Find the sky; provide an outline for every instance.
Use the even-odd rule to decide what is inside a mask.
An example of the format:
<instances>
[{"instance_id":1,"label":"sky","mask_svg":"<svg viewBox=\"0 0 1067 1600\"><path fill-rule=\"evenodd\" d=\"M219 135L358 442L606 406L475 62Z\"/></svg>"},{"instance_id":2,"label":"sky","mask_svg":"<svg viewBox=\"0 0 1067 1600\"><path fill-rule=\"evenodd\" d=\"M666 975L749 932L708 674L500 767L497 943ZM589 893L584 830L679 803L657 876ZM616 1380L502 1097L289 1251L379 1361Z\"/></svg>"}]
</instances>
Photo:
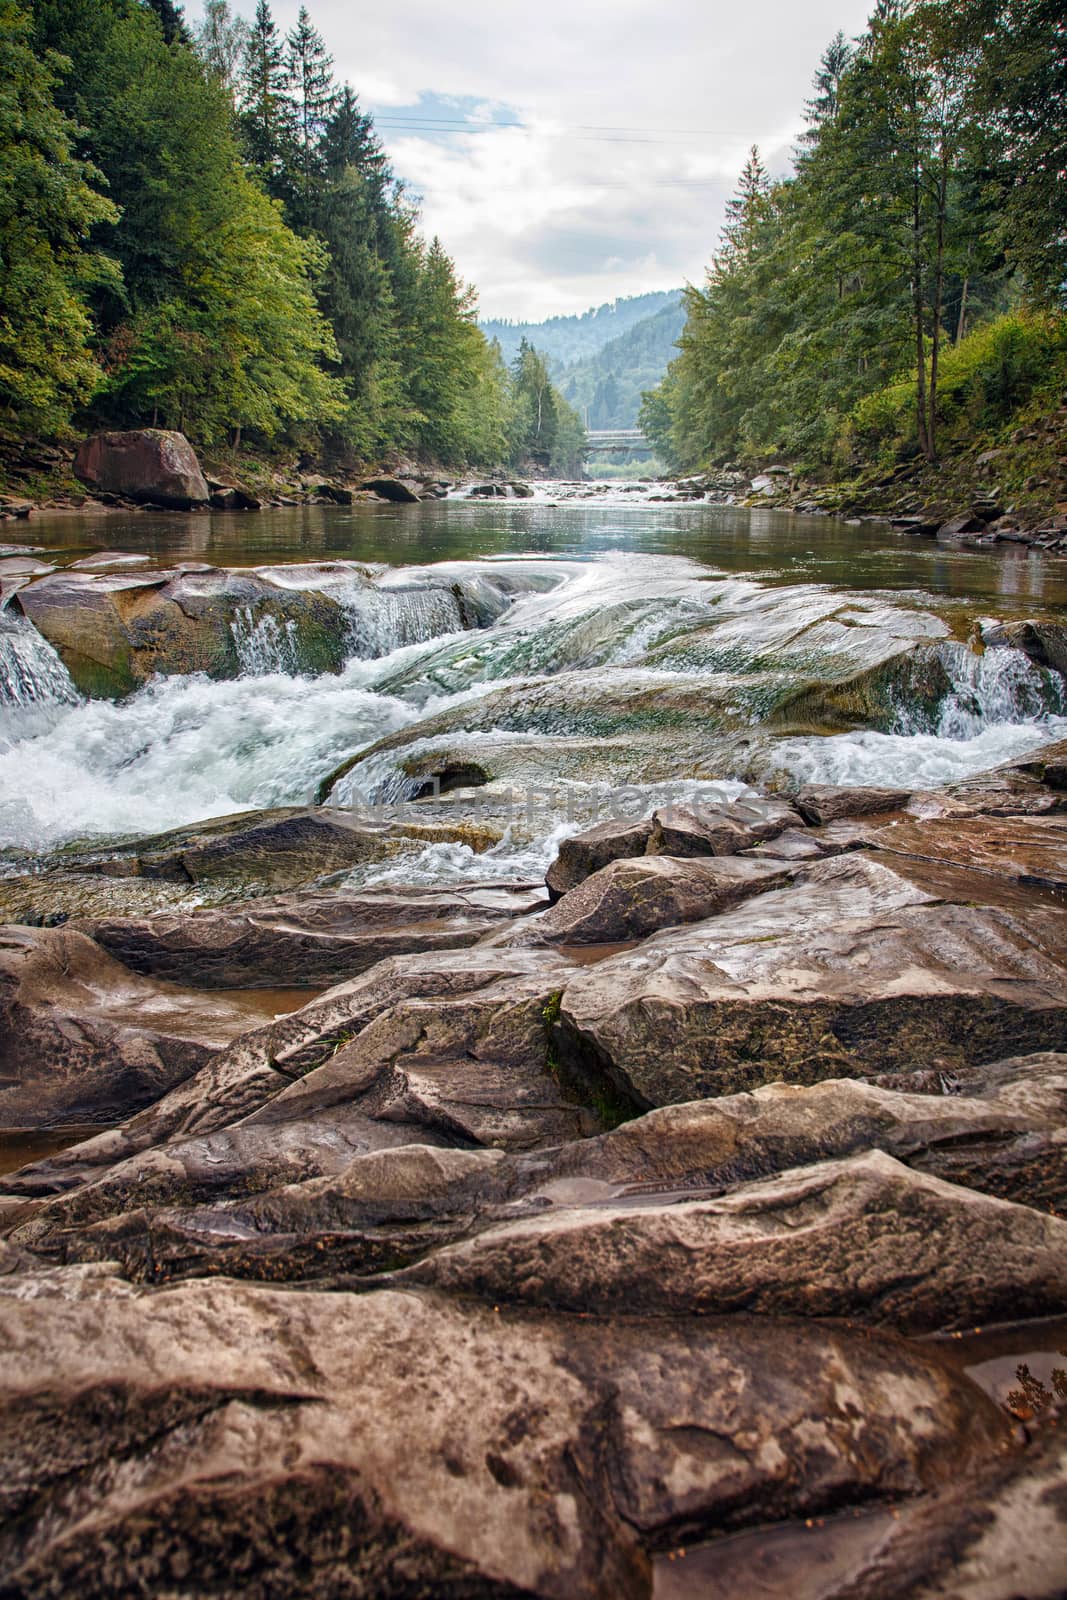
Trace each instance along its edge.
<instances>
[{"instance_id":1,"label":"sky","mask_svg":"<svg viewBox=\"0 0 1067 1600\"><path fill-rule=\"evenodd\" d=\"M865 24L871 0L569 0L404 0L353 7L350 0L307 0L312 20L327 41L339 80L349 80L374 119L396 171L421 200L424 232L439 235L464 279L478 286L482 316L529 320L581 311L617 297L701 281L748 147L757 143L772 174L785 173L819 56L838 28L855 35ZM300 0L273 0L274 17L283 30L294 23ZM195 24L202 12L201 0L186 0L186 16ZM251 17L255 0L231 0L232 9Z\"/></svg>"}]
</instances>

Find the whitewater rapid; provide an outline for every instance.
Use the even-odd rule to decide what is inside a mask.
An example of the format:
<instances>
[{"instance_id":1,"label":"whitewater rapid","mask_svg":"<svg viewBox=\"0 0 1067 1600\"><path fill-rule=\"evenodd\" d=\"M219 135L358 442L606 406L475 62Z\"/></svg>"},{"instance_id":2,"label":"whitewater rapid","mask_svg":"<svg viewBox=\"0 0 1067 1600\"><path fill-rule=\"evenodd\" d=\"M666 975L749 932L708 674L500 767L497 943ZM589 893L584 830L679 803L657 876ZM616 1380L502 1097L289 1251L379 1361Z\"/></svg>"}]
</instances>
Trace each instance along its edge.
<instances>
[{"instance_id":1,"label":"whitewater rapid","mask_svg":"<svg viewBox=\"0 0 1067 1600\"><path fill-rule=\"evenodd\" d=\"M307 803L341 763L387 740L363 767L380 789L359 799L408 798L418 785L403 775L413 754L466 730L490 754L505 740L537 762L540 745L572 743L619 699L622 737L610 741L619 781L628 782L625 693L693 686L686 736L701 732L700 696L710 695L706 750L697 768L678 768L694 794L729 796L744 791L744 773L715 765L714 713L744 717L772 751L774 772L799 781L934 787L964 778L1067 733L1064 681L1006 646L975 654L933 614L881 596L843 595L811 585L778 588L710 572L683 558L620 554L591 559L463 563L465 583L508 577L506 601L486 626L464 628L449 586L456 564L379 573L373 613L365 605L352 628L344 671L316 677L300 674L293 638L282 629L263 630L251 614L234 622L243 675L233 680L160 676L122 702L83 701L54 653L23 620L0 612L0 689L8 685L0 716L0 847L40 853L68 841L143 835L237 811ZM752 686L827 679L908 659L914 649L934 651L951 689L934 709L913 707L905 692L886 726L841 733L777 737L746 706L759 703ZM437 881L538 876L565 831L575 831L560 802L532 828L515 825L488 854L460 845L426 847L376 870L379 880ZM535 695L555 682L563 709L533 717ZM332 792L333 803L352 803L353 782ZM669 765L671 730L656 736ZM655 804L657 786L644 784L646 799Z\"/></svg>"}]
</instances>

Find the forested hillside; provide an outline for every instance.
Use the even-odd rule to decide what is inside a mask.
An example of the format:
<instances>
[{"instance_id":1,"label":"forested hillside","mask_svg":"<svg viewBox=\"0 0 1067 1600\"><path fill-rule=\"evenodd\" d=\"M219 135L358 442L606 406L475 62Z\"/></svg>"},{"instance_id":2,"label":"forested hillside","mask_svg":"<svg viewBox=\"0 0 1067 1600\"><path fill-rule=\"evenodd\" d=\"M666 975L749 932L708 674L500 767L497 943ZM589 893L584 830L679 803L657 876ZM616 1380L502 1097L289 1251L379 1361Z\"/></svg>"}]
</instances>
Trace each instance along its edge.
<instances>
[{"instance_id":1,"label":"forested hillside","mask_svg":"<svg viewBox=\"0 0 1067 1600\"><path fill-rule=\"evenodd\" d=\"M835 38L821 60L792 177L771 183L756 149L751 152L704 286L686 290L687 321L678 358L643 407L643 426L680 469L736 458L755 463L781 459L832 475L913 458L929 463L977 441L999 443L1022 417L1059 406L1067 377L1064 307L1067 261L1067 18L1055 0L878 0L868 28L858 41Z\"/></svg>"},{"instance_id":2,"label":"forested hillside","mask_svg":"<svg viewBox=\"0 0 1067 1600\"><path fill-rule=\"evenodd\" d=\"M658 383L676 352L676 344L686 320L682 291L677 291L660 309L612 339L592 356L563 368L552 368L560 393L575 407L591 429L636 428L644 392Z\"/></svg>"},{"instance_id":3,"label":"forested hillside","mask_svg":"<svg viewBox=\"0 0 1067 1600\"><path fill-rule=\"evenodd\" d=\"M419 235L417 213L350 86L335 82L330 56L305 7L287 36L261 0L250 25L221 0L208 0L204 23L194 32L172 0L0 0L0 427L8 436L55 435L86 425L173 426L205 446L281 444L341 460L370 461L401 451L448 465L514 463L576 449L561 401L553 440L546 445L546 395L520 362L511 373L477 326L474 290L461 283L442 244Z\"/></svg>"},{"instance_id":4,"label":"forested hillside","mask_svg":"<svg viewBox=\"0 0 1067 1600\"><path fill-rule=\"evenodd\" d=\"M480 326L488 338L498 342L505 360L513 359L524 339L543 354L555 368L561 368L595 355L611 341L638 323L652 316L677 299L679 290L643 294L619 299L577 315L553 317L537 323L500 320L483 321Z\"/></svg>"}]
</instances>

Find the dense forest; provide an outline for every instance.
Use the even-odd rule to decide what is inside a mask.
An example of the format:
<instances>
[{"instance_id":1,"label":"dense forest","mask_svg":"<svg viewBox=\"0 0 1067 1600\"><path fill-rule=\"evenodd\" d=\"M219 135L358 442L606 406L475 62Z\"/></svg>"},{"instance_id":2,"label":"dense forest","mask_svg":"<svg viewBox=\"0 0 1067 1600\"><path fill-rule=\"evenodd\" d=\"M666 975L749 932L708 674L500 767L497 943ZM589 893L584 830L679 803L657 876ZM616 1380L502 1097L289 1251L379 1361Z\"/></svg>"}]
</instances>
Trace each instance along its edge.
<instances>
[{"instance_id":1,"label":"dense forest","mask_svg":"<svg viewBox=\"0 0 1067 1600\"><path fill-rule=\"evenodd\" d=\"M591 430L637 427L643 393L660 381L672 357L686 318L682 294L678 291L657 311L611 339L596 353L562 368L552 366L552 374L561 394L575 406Z\"/></svg>"},{"instance_id":2,"label":"dense forest","mask_svg":"<svg viewBox=\"0 0 1067 1600\"><path fill-rule=\"evenodd\" d=\"M965 438L997 438L1027 406L1059 407L1067 377L1067 17L1057 0L878 0L867 30L856 42L837 35L821 59L791 177L772 183L755 148L749 155L705 284L686 290L687 319L678 354L661 385L645 397L641 422L667 460L684 469L735 459L755 463L780 459L826 474L911 458L933 463Z\"/></svg>"},{"instance_id":3,"label":"dense forest","mask_svg":"<svg viewBox=\"0 0 1067 1600\"><path fill-rule=\"evenodd\" d=\"M572 472L580 459L582 427L526 350L517 352L510 368L477 326L475 300L439 241L420 237L417 212L350 86L336 83L330 56L305 7L288 36L281 33L265 0L259 0L252 23L234 14L225 0L208 0L202 24L193 30L172 0L0 0L0 425L9 436L61 436L74 427L156 425L181 429L202 446L287 446L340 461L375 462L399 451L448 466L533 463Z\"/></svg>"},{"instance_id":4,"label":"dense forest","mask_svg":"<svg viewBox=\"0 0 1067 1600\"><path fill-rule=\"evenodd\" d=\"M506 359L512 359L524 339L538 349L556 370L593 357L611 341L677 300L679 290L652 292L620 298L578 314L553 316L537 323L499 319L482 321L481 326L486 336L499 344Z\"/></svg>"}]
</instances>

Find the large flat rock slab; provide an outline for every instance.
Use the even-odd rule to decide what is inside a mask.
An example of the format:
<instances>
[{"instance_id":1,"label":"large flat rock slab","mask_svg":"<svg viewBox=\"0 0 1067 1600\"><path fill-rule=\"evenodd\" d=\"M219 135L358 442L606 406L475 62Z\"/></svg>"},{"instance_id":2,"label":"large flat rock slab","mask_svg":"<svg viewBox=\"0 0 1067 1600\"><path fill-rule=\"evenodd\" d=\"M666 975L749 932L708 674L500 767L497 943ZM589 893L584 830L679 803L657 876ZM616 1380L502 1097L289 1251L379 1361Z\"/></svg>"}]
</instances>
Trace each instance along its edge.
<instances>
[{"instance_id":1,"label":"large flat rock slab","mask_svg":"<svg viewBox=\"0 0 1067 1600\"><path fill-rule=\"evenodd\" d=\"M684 929L672 930L586 970L567 984L560 1013L560 1048L577 1068L604 1075L643 1107L745 1090L776 1079L808 1084L826 1078L983 1062L1026 1051L1061 1047L1067 1038L1067 911L1053 898L1014 908L981 904L987 893L979 874L962 874L950 890L926 888L890 863L857 853L811 865L794 886L754 898L733 911Z\"/></svg>"},{"instance_id":2,"label":"large flat rock slab","mask_svg":"<svg viewBox=\"0 0 1067 1600\"><path fill-rule=\"evenodd\" d=\"M1053 1315L1067 1309L1067 1222L915 1173L879 1151L796 1170L711 1200L622 1200L499 1225L466 1242L443 1249L402 1273L398 1280L498 1301L518 1301L572 1311L723 1314L741 1310L766 1315L838 1317L912 1333L932 1333L978 1322Z\"/></svg>"},{"instance_id":3,"label":"large flat rock slab","mask_svg":"<svg viewBox=\"0 0 1067 1600\"><path fill-rule=\"evenodd\" d=\"M95 941L134 971L202 987L223 988L306 984L319 987L334 985L393 955L467 947L516 918L546 905L545 891L487 884L434 889L309 892L222 908L160 913L141 918L99 920L80 925Z\"/></svg>"},{"instance_id":4,"label":"large flat rock slab","mask_svg":"<svg viewBox=\"0 0 1067 1600\"><path fill-rule=\"evenodd\" d=\"M1067 891L1067 816L1025 816L1006 818L989 816L971 818L903 819L870 830L869 841L872 848L894 855L947 863L956 868L988 875L1024 885Z\"/></svg>"},{"instance_id":5,"label":"large flat rock slab","mask_svg":"<svg viewBox=\"0 0 1067 1600\"><path fill-rule=\"evenodd\" d=\"M68 854L65 859L71 872L138 877L185 885L215 885L236 895L308 886L332 874L395 854L406 843L463 842L476 849L488 847L499 836L466 822L372 821L341 807L311 807L297 806L239 813L142 839L133 844Z\"/></svg>"},{"instance_id":6,"label":"large flat rock slab","mask_svg":"<svg viewBox=\"0 0 1067 1600\"><path fill-rule=\"evenodd\" d=\"M925 1493L940 1480L947 1451L958 1475L1008 1440L1006 1420L993 1403L916 1347L882 1336L762 1319L580 1319L388 1291L360 1297L206 1282L150 1293L70 1267L35 1279L11 1271L0 1280L5 1515L0 1530L0 1583L24 1596L69 1591L89 1598L189 1587L227 1591L238 1571L243 1593L322 1597L415 1594L645 1600L650 1590L649 1553L702 1531L818 1512L828 1505Z\"/></svg>"}]
</instances>

